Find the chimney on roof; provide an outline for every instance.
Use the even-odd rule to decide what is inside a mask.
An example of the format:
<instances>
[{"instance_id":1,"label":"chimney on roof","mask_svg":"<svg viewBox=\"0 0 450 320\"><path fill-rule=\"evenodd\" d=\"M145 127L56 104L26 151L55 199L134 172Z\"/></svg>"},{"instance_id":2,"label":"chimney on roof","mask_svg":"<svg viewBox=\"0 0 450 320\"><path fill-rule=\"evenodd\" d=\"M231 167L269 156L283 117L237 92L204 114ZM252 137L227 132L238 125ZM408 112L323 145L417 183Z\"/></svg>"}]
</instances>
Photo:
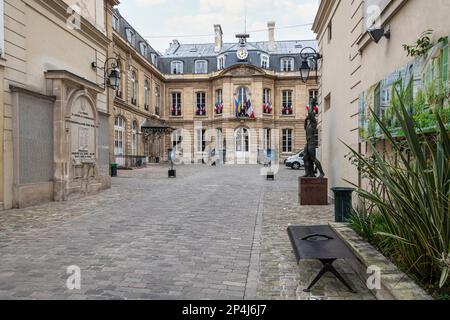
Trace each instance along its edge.
<instances>
[{"instance_id":1,"label":"chimney on roof","mask_svg":"<svg viewBox=\"0 0 450 320\"><path fill-rule=\"evenodd\" d=\"M269 37L268 41L269 41L268 45L269 51L273 51L276 49L275 36L275 22L273 21L271 21L267 23L268 29L268 33Z\"/></svg>"},{"instance_id":2,"label":"chimney on roof","mask_svg":"<svg viewBox=\"0 0 450 320\"><path fill-rule=\"evenodd\" d=\"M223 46L223 34L222 29L220 24L216 24L215 26L214 24L215 40L215 46L214 51L217 53L221 51Z\"/></svg>"}]
</instances>

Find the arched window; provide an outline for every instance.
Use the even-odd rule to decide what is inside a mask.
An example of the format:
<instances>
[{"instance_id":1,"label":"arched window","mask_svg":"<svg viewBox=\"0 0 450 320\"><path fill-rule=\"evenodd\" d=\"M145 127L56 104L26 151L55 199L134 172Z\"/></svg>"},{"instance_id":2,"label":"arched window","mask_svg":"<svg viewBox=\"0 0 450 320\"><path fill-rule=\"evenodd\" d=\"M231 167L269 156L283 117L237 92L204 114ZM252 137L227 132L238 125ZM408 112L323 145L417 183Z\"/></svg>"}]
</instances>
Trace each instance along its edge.
<instances>
[{"instance_id":1,"label":"arched window","mask_svg":"<svg viewBox=\"0 0 450 320\"><path fill-rule=\"evenodd\" d=\"M125 140L125 120L121 116L117 116L116 118L115 116L114 137L114 148L115 162L119 164L120 165L124 165L124 161L125 145L124 146Z\"/></svg>"},{"instance_id":2,"label":"arched window","mask_svg":"<svg viewBox=\"0 0 450 320\"><path fill-rule=\"evenodd\" d=\"M171 64L171 74L183 74L183 62L181 61L172 61Z\"/></svg>"},{"instance_id":3,"label":"arched window","mask_svg":"<svg viewBox=\"0 0 450 320\"><path fill-rule=\"evenodd\" d=\"M294 62L294 58L290 57L284 57L286 58L281 58L281 71L288 72L294 71L295 69Z\"/></svg>"},{"instance_id":4,"label":"arched window","mask_svg":"<svg viewBox=\"0 0 450 320\"><path fill-rule=\"evenodd\" d=\"M196 61L195 62L195 73L198 74L203 74L207 73L208 67L208 62L205 60L198 60Z\"/></svg>"},{"instance_id":5,"label":"arched window","mask_svg":"<svg viewBox=\"0 0 450 320\"><path fill-rule=\"evenodd\" d=\"M132 156L136 156L137 154L137 141L138 125L136 121L133 121L132 125L131 140L131 154Z\"/></svg>"},{"instance_id":6,"label":"arched window","mask_svg":"<svg viewBox=\"0 0 450 320\"><path fill-rule=\"evenodd\" d=\"M149 109L149 84L148 80L145 80L144 83L144 108L147 112Z\"/></svg>"},{"instance_id":7,"label":"arched window","mask_svg":"<svg viewBox=\"0 0 450 320\"><path fill-rule=\"evenodd\" d=\"M242 86L237 89L236 96L236 117L240 118L241 117L249 117L253 114L252 109L252 107L249 95L249 91L247 87Z\"/></svg>"},{"instance_id":8,"label":"arched window","mask_svg":"<svg viewBox=\"0 0 450 320\"><path fill-rule=\"evenodd\" d=\"M238 101L242 102L246 102L248 99L248 88L246 87L239 87L237 91Z\"/></svg>"},{"instance_id":9,"label":"arched window","mask_svg":"<svg viewBox=\"0 0 450 320\"><path fill-rule=\"evenodd\" d=\"M137 104L137 76L136 71L133 70L131 73L131 103L136 106Z\"/></svg>"}]
</instances>

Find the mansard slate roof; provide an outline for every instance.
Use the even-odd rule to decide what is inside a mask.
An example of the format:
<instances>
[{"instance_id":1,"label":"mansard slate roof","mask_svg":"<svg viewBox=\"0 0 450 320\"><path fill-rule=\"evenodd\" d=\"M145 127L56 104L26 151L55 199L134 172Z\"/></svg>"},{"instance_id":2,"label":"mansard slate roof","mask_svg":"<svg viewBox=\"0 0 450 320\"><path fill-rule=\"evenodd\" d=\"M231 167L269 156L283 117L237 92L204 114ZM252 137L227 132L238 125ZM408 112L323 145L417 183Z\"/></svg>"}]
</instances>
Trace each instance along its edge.
<instances>
[{"instance_id":1,"label":"mansard slate roof","mask_svg":"<svg viewBox=\"0 0 450 320\"><path fill-rule=\"evenodd\" d=\"M162 57L165 58L187 58L212 57L216 57L230 51L235 51L239 48L239 43L224 43L222 50L217 53L214 51L215 43L208 43L206 44L180 44L179 46L172 44ZM294 55L299 54L302 49L306 47L311 47L317 50L318 48L316 40L292 40L290 41L276 41L275 50L269 52L269 42L247 42L246 48L250 51L259 51L266 54L273 55Z\"/></svg>"},{"instance_id":2,"label":"mansard slate roof","mask_svg":"<svg viewBox=\"0 0 450 320\"><path fill-rule=\"evenodd\" d=\"M119 28L117 31L126 42L127 38L126 30L129 28L134 32L136 38L134 46L136 51L142 54L140 48L140 43L145 42L148 48L145 58L152 64L152 54L157 58L157 67L162 73L171 74L171 61L182 61L184 65L183 70L185 74L195 73L195 61L200 60L205 60L208 62L207 73L218 71L217 66L217 56L225 56L225 69L240 62L237 58L235 53L239 47L239 43L224 43L220 52L215 52L215 43L183 44L174 40L164 54L162 54L152 48L150 44L123 18L118 10L114 8L114 14L119 20ZM261 54L269 55L269 69L280 70L282 57L290 57L294 58L295 69L298 70L301 64L300 51L306 47L311 47L318 51L317 40L291 40L289 41L275 41L275 50L269 51L269 41L250 42L246 42L246 47L249 52L249 57L247 63L260 67L261 65Z\"/></svg>"}]
</instances>

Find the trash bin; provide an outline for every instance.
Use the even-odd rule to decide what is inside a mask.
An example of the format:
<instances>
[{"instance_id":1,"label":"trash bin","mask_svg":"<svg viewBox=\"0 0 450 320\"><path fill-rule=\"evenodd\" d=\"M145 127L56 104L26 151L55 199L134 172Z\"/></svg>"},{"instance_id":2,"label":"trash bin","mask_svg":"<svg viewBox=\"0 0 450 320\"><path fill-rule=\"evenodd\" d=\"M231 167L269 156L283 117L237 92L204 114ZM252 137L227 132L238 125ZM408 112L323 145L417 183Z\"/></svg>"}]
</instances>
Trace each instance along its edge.
<instances>
[{"instance_id":1,"label":"trash bin","mask_svg":"<svg viewBox=\"0 0 450 320\"><path fill-rule=\"evenodd\" d=\"M118 164L114 163L112 164L111 165L111 177L117 177L117 174Z\"/></svg>"},{"instance_id":2,"label":"trash bin","mask_svg":"<svg viewBox=\"0 0 450 320\"><path fill-rule=\"evenodd\" d=\"M346 222L350 218L352 207L352 194L355 190L354 188L340 187L330 189L334 192L335 200L335 221L339 223Z\"/></svg>"}]
</instances>

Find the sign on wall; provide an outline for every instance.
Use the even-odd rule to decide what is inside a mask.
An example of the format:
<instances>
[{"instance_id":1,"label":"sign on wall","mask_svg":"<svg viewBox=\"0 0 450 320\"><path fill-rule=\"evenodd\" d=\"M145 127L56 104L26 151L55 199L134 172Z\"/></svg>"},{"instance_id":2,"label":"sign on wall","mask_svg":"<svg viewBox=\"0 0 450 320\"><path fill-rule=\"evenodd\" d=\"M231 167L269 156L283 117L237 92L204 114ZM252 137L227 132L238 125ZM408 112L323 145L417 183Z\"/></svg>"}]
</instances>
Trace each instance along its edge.
<instances>
[{"instance_id":1,"label":"sign on wall","mask_svg":"<svg viewBox=\"0 0 450 320\"><path fill-rule=\"evenodd\" d=\"M396 119L394 108L399 103L397 92L402 93L409 109L413 116L417 128L425 132L431 132L436 130L436 120L434 112L439 111L445 123L450 125L449 87L450 71L448 63L449 57L449 36L442 39L423 56L415 59L406 65L390 74L381 81L375 84L365 91L361 93L359 101L359 133L360 141L381 137L381 130L370 110L371 109L379 117L394 136L403 136Z\"/></svg>"}]
</instances>

